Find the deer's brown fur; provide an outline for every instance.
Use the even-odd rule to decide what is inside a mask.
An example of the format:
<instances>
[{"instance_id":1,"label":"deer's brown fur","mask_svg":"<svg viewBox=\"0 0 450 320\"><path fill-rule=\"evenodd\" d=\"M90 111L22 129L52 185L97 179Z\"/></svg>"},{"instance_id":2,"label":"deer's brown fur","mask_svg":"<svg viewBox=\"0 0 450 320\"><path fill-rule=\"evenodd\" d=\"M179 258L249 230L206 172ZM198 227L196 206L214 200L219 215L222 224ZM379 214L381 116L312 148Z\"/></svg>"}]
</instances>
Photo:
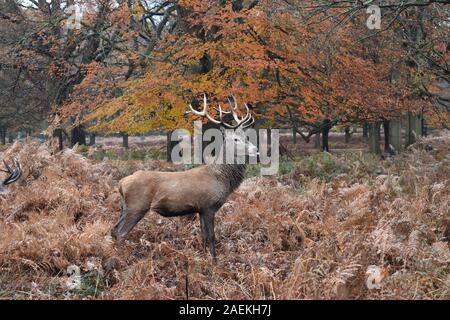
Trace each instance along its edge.
<instances>
[{"instance_id":1,"label":"deer's brown fur","mask_svg":"<svg viewBox=\"0 0 450 320\"><path fill-rule=\"evenodd\" d=\"M226 201L228 197L243 181L245 172L245 165L224 165L206 165L182 172L161 172L139 171L119 181L119 191L121 195L122 209L120 219L112 231L112 235L119 240L123 239L144 216L149 212L157 213L165 217L171 217L199 213L200 217L204 246L208 241L211 254L215 257L214 220L214 215Z\"/></svg>"}]
</instances>

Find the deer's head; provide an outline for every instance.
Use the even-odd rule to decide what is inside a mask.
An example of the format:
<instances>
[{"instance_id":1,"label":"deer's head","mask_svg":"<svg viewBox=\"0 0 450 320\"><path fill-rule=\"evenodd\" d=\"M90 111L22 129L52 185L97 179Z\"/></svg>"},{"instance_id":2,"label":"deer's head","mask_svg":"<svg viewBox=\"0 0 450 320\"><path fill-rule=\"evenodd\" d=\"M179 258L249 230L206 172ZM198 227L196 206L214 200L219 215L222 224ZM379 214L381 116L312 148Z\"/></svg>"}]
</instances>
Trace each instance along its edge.
<instances>
[{"instance_id":1,"label":"deer's head","mask_svg":"<svg viewBox=\"0 0 450 320\"><path fill-rule=\"evenodd\" d=\"M203 107L202 111L195 110L191 103L189 106L192 113L198 116L205 117L211 122L220 125L223 133L224 133L224 142L226 146L233 145L237 150L241 150L250 156L258 156L258 148L248 138L245 132L247 128L251 127L255 121L251 113L247 104L244 104L246 114L240 117L237 112L238 108L237 101L233 95L232 100L228 99L231 109L228 111L224 110L220 104L215 109L217 114L215 118L209 114L206 95L204 95Z\"/></svg>"}]
</instances>

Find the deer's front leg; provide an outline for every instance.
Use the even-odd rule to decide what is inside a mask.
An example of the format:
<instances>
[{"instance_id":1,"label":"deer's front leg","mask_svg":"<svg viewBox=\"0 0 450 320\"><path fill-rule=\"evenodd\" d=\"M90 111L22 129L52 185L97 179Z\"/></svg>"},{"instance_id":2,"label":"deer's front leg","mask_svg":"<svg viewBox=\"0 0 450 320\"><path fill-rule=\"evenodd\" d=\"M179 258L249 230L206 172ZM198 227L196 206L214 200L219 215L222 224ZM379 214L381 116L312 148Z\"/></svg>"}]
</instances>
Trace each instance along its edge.
<instances>
[{"instance_id":1,"label":"deer's front leg","mask_svg":"<svg viewBox=\"0 0 450 320\"><path fill-rule=\"evenodd\" d=\"M211 210L206 210L202 212L201 211L200 216L203 239L206 248L206 242L208 243L211 254L215 261L216 259L215 242L214 223L215 211Z\"/></svg>"},{"instance_id":2,"label":"deer's front leg","mask_svg":"<svg viewBox=\"0 0 450 320\"><path fill-rule=\"evenodd\" d=\"M142 208L134 207L130 208L125 205L123 205L120 216L119 220L112 230L111 235L115 239L120 243L143 217L145 216L148 211L148 208Z\"/></svg>"}]
</instances>

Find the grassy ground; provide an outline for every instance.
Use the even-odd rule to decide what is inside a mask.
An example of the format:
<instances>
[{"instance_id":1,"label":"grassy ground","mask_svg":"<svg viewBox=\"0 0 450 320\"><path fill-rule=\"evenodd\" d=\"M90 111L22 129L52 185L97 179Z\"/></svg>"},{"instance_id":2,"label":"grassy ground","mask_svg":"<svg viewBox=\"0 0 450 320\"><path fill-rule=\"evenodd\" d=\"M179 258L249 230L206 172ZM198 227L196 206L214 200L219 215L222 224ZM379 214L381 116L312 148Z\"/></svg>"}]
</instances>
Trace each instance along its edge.
<instances>
[{"instance_id":1,"label":"grassy ground","mask_svg":"<svg viewBox=\"0 0 450 320\"><path fill-rule=\"evenodd\" d=\"M257 177L257 166L249 169L248 178L217 214L216 228L218 263L214 265L206 252L202 251L198 219L147 216L136 228L122 247L117 247L108 234L118 215L119 196L115 187L118 179L138 169L174 171L184 168L163 162L161 154L140 153L140 147L114 157L113 146L98 150L67 151L59 155L50 155L46 147L33 142L17 143L2 154L5 159L17 155L25 167L23 179L0 194L0 298L50 299L83 298L96 299L177 298L207 299L296 299L300 298L341 299L450 299L450 227L449 196L450 148L448 132L421 141L397 157L382 161L363 152L357 151L328 154L310 152L303 154L295 153L294 161L283 160L279 176L270 178ZM368 289L367 283L369 277L374 277L379 288ZM73 270L79 270L80 277L73 276ZM152 149L161 150L157 143Z\"/></svg>"}]
</instances>

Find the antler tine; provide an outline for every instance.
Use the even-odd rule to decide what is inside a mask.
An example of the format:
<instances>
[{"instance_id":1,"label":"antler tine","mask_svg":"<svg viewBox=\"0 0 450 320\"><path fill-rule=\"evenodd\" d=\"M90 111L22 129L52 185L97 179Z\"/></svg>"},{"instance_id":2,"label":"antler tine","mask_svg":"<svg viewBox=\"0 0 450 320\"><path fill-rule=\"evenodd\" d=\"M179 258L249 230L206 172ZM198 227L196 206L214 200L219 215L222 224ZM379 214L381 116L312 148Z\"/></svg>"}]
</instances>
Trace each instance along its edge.
<instances>
[{"instance_id":1,"label":"antler tine","mask_svg":"<svg viewBox=\"0 0 450 320\"><path fill-rule=\"evenodd\" d=\"M222 109L221 105L219 103L218 108L214 108L215 110L219 112L219 118L221 123L223 123L223 114L230 114L231 112L223 110Z\"/></svg>"},{"instance_id":2,"label":"antler tine","mask_svg":"<svg viewBox=\"0 0 450 320\"><path fill-rule=\"evenodd\" d=\"M14 158L14 162L16 166L17 167L13 170L7 164L5 160L2 161L4 162L10 174L3 182L4 185L8 185L13 183L17 181L21 176L22 174L22 170L20 162L16 159L18 158Z\"/></svg>"},{"instance_id":3,"label":"antler tine","mask_svg":"<svg viewBox=\"0 0 450 320\"><path fill-rule=\"evenodd\" d=\"M10 166L6 163L5 159L3 159L3 163L5 164L6 170L9 170L5 172L12 173L12 170Z\"/></svg>"},{"instance_id":4,"label":"antler tine","mask_svg":"<svg viewBox=\"0 0 450 320\"><path fill-rule=\"evenodd\" d=\"M233 94L232 96L234 104L234 105L233 109L236 110L238 109L237 101L235 96Z\"/></svg>"},{"instance_id":5,"label":"antler tine","mask_svg":"<svg viewBox=\"0 0 450 320\"><path fill-rule=\"evenodd\" d=\"M191 110L192 113L199 116L205 117L210 121L217 124L221 124L221 121L219 121L210 116L207 111L207 98L205 93L204 95L204 102L203 109L202 111L198 111L193 108L192 104L189 104L189 106Z\"/></svg>"},{"instance_id":6,"label":"antler tine","mask_svg":"<svg viewBox=\"0 0 450 320\"><path fill-rule=\"evenodd\" d=\"M14 162L15 162L17 168L21 171L22 169L21 165L17 158L14 158Z\"/></svg>"},{"instance_id":7,"label":"antler tine","mask_svg":"<svg viewBox=\"0 0 450 320\"><path fill-rule=\"evenodd\" d=\"M255 120L253 116L250 116L250 117L245 124L242 125L243 130L244 129L249 127L254 124Z\"/></svg>"},{"instance_id":8,"label":"antler tine","mask_svg":"<svg viewBox=\"0 0 450 320\"><path fill-rule=\"evenodd\" d=\"M244 105L246 109L246 114L245 118L249 118L248 119L252 118L252 116L249 108L246 102Z\"/></svg>"},{"instance_id":9,"label":"antler tine","mask_svg":"<svg viewBox=\"0 0 450 320\"><path fill-rule=\"evenodd\" d=\"M4 172L12 174L10 173L12 173L12 169L11 168L3 158L3 162L7 170L4 169L0 169L0 170Z\"/></svg>"},{"instance_id":10,"label":"antler tine","mask_svg":"<svg viewBox=\"0 0 450 320\"><path fill-rule=\"evenodd\" d=\"M239 126L247 122L251 116L250 113L250 111L246 103L245 106L246 110L246 114L244 117L240 118L238 116L236 112L234 111L238 108L236 98L233 96L232 95L234 103L234 108L233 105L231 103L230 99L228 99L229 103L232 108L231 112L233 116L234 119L238 125Z\"/></svg>"},{"instance_id":11,"label":"antler tine","mask_svg":"<svg viewBox=\"0 0 450 320\"><path fill-rule=\"evenodd\" d=\"M206 103L204 103L203 109L202 111L198 111L193 108L192 104L189 104L190 109L191 110L186 112L189 113L191 112L196 115L201 116L205 116L206 112ZM206 94L204 94L204 98L205 100L203 101L206 101Z\"/></svg>"},{"instance_id":12,"label":"antler tine","mask_svg":"<svg viewBox=\"0 0 450 320\"><path fill-rule=\"evenodd\" d=\"M231 107L231 112L234 119L239 125L240 121L235 111L237 108L237 102L235 97L233 95L232 98L233 96L234 107L231 103L230 99L228 97L227 99Z\"/></svg>"},{"instance_id":13,"label":"antler tine","mask_svg":"<svg viewBox=\"0 0 450 320\"><path fill-rule=\"evenodd\" d=\"M243 127L241 128L246 128L252 125L254 122L255 121L253 116L251 115L250 110L247 104L244 104L246 111L246 116L245 116L243 121L241 125Z\"/></svg>"},{"instance_id":14,"label":"antler tine","mask_svg":"<svg viewBox=\"0 0 450 320\"><path fill-rule=\"evenodd\" d=\"M230 114L231 112L232 111L228 111L222 110L222 108L220 104L219 103L219 108L213 108L220 113L220 116L222 116L222 114Z\"/></svg>"}]
</instances>

